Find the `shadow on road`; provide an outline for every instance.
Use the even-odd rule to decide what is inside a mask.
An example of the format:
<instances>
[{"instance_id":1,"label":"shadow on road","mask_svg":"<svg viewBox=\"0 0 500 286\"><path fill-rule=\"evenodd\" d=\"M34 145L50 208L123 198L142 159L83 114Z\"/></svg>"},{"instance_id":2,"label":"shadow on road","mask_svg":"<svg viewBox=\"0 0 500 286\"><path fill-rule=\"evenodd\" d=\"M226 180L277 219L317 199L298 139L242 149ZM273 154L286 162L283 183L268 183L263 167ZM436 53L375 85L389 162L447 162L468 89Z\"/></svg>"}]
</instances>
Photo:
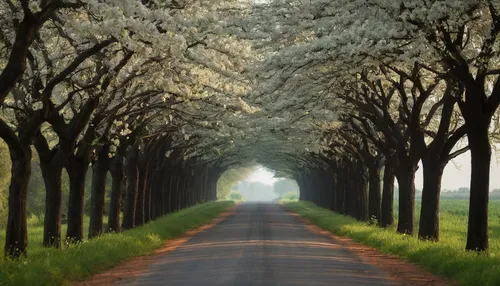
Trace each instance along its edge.
<instances>
[{"instance_id":1,"label":"shadow on road","mask_svg":"<svg viewBox=\"0 0 500 286\"><path fill-rule=\"evenodd\" d=\"M142 276L130 281L122 280L119 285L397 285L385 273L370 265L362 263L358 257L331 239L311 232L295 217L291 216L277 203L241 203L236 209L236 213L223 222L204 232L198 234L184 244L149 267L149 271Z\"/></svg>"}]
</instances>

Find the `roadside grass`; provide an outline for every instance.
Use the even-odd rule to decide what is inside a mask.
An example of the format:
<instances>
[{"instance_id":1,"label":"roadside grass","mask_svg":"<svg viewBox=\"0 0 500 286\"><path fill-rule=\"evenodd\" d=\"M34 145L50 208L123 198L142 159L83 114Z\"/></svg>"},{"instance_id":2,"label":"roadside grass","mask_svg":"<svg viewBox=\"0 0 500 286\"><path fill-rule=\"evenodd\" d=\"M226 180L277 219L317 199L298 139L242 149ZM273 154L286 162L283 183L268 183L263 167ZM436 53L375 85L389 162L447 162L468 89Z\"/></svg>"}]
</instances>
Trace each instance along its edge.
<instances>
[{"instance_id":1,"label":"roadside grass","mask_svg":"<svg viewBox=\"0 0 500 286\"><path fill-rule=\"evenodd\" d=\"M49 249L41 247L41 239L43 232L43 226L36 226L30 225L29 232L29 240L28 257L14 261L0 257L0 285L69 285L71 281L81 281L101 271L114 267L124 260L149 253L163 245L164 241L179 236L189 230L208 223L226 209L235 203L231 201L217 201L198 205L163 217L137 228L120 233L113 233L105 234L95 239L86 241L61 249ZM4 235L0 239L0 243L4 244Z\"/></svg>"},{"instance_id":2,"label":"roadside grass","mask_svg":"<svg viewBox=\"0 0 500 286\"><path fill-rule=\"evenodd\" d=\"M29 255L35 254L39 251L44 251L43 244L43 214L38 215L31 215L28 219L27 223L28 231L28 251ZM90 218L89 216L84 216L84 238L88 238L88 233ZM67 223L61 225L62 243L63 245L67 229ZM0 239L1 247L3 247L5 242L5 229L0 229ZM108 217L104 215L103 219L104 223L102 228L106 230ZM0 259L4 258L3 257L3 252L0 252ZM0 283L1 286L1 280Z\"/></svg>"},{"instance_id":3,"label":"roadside grass","mask_svg":"<svg viewBox=\"0 0 500 286\"><path fill-rule=\"evenodd\" d=\"M440 221L440 242L419 241L416 236L410 236L397 234L395 226L385 229L357 221L350 217L335 213L327 209L321 208L312 203L306 202L285 202L285 206L324 229L339 235L351 237L353 240L375 248L385 253L392 254L406 259L432 272L454 280L460 285L500 285L500 201L490 201L489 216L489 251L485 254L479 254L465 251L468 208L468 201L444 200L441 202ZM416 230L418 230L419 205L417 203L416 214Z\"/></svg>"},{"instance_id":4,"label":"roadside grass","mask_svg":"<svg viewBox=\"0 0 500 286\"><path fill-rule=\"evenodd\" d=\"M282 203L287 204L296 202L300 202L296 199L280 199L279 202Z\"/></svg>"}]
</instances>

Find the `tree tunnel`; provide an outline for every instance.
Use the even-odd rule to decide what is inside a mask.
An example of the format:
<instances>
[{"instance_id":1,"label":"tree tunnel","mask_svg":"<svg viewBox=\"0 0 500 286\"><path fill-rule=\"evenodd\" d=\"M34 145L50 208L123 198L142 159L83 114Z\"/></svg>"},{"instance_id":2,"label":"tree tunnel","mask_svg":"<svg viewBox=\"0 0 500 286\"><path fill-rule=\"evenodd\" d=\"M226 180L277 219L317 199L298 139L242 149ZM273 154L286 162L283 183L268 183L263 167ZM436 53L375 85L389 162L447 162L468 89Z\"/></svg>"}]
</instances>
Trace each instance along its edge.
<instances>
[{"instance_id":1,"label":"tree tunnel","mask_svg":"<svg viewBox=\"0 0 500 286\"><path fill-rule=\"evenodd\" d=\"M298 200L300 191L298 186L295 180L287 177L276 177L274 171L257 164L252 166L235 168L229 169L222 174L217 184L217 193L218 199L230 199L239 201L260 202L276 202L282 200Z\"/></svg>"},{"instance_id":2,"label":"tree tunnel","mask_svg":"<svg viewBox=\"0 0 500 286\"><path fill-rule=\"evenodd\" d=\"M393 224L393 196L395 179L399 185L397 233L415 235L415 173L421 160L424 180L418 238L439 241L439 202L443 170L450 160L470 150L471 172L467 250L484 251L488 249L488 201L492 142L498 142L500 93L499 43L500 23L498 1L414 1L408 6L405 1L309 1L198 1L58 1L0 1L0 136L6 144L5 157L10 157L9 187L2 188L0 198L5 206L5 255L13 258L27 253L29 192L44 192L44 246L60 248L65 236L70 243L83 240L84 209L91 206L89 238L108 232L134 228L160 216L197 204L218 199L218 183L229 170L259 164L275 172L275 177L295 180L300 190L300 199L383 227ZM65 172L68 178L67 234L62 234L62 204ZM29 180L36 175L44 185L34 191ZM104 229L104 204L109 204L109 225ZM111 178L110 199L106 202L106 184ZM33 172L32 164L39 164L41 172ZM90 172L92 176L90 186L84 182ZM85 207L85 197L90 194L90 201Z\"/></svg>"}]
</instances>

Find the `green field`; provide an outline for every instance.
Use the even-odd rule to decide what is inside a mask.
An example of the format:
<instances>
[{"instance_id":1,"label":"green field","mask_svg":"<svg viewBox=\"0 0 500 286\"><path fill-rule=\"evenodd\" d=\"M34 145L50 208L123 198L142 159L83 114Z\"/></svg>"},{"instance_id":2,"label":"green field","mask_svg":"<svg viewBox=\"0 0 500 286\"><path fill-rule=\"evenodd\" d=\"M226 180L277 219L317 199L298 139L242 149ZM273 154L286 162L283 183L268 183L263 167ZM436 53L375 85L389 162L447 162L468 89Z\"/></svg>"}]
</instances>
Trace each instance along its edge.
<instances>
[{"instance_id":1,"label":"green field","mask_svg":"<svg viewBox=\"0 0 500 286\"><path fill-rule=\"evenodd\" d=\"M61 249L49 249L41 247L43 228L39 219L31 218L29 224L29 236L28 257L16 261L0 258L0 285L67 285L71 281L82 280L96 273L117 265L122 261L129 258L146 254L162 246L165 241L178 236L189 230L207 223L226 209L234 204L232 201L217 201L198 205L158 219L143 226L117 234L106 234L98 238ZM1 231L0 242L3 248L5 234Z\"/></svg>"},{"instance_id":2,"label":"green field","mask_svg":"<svg viewBox=\"0 0 500 286\"><path fill-rule=\"evenodd\" d=\"M321 227L334 233L350 237L357 241L376 248L383 252L397 255L422 266L432 272L455 280L460 285L500 285L500 201L490 201L489 210L489 252L485 254L478 254L465 251L468 208L468 201L460 200L443 200L441 204L440 225L441 232L440 241L436 243L420 241L414 236L405 236L397 234L395 228L384 229L361 222L349 217L334 213L307 202L292 202L284 203L287 207ZM419 214L420 208L417 203L416 214ZM418 215L416 225L418 226Z\"/></svg>"}]
</instances>

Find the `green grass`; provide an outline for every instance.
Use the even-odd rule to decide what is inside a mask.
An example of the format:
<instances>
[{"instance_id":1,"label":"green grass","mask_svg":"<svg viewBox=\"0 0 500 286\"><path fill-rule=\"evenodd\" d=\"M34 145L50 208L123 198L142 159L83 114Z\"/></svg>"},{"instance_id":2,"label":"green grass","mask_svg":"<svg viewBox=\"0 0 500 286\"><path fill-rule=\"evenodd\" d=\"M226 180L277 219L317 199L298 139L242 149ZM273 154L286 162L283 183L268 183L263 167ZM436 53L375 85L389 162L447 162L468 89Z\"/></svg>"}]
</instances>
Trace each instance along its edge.
<instances>
[{"instance_id":1,"label":"green grass","mask_svg":"<svg viewBox=\"0 0 500 286\"><path fill-rule=\"evenodd\" d=\"M29 217L27 222L28 228L28 251L30 255L35 254L39 251L44 251L43 244L43 214L38 215L33 215ZM90 218L89 216L84 216L84 237L88 237L88 233ZM0 239L1 247L3 247L5 242L5 229L0 229ZM61 231L63 242L64 244L64 241L67 229L67 224L61 224ZM107 225L108 217L104 215L103 222L104 220L103 228L106 229ZM0 252L0 258L1 260L4 252ZM1 280L0 283L1 286Z\"/></svg>"},{"instance_id":2,"label":"green grass","mask_svg":"<svg viewBox=\"0 0 500 286\"><path fill-rule=\"evenodd\" d=\"M468 201L447 200L441 201L440 225L440 242L436 243L421 241L414 236L400 235L396 233L395 227L384 229L357 221L350 217L341 215L307 202L289 202L284 204L289 208L324 229L339 235L350 237L354 240L378 249L385 253L393 254L420 265L432 272L454 280L460 285L500 285L500 201L491 201L489 211L489 242L490 248L487 254L478 254L465 251L468 208ZM417 227L418 223L419 206L417 204Z\"/></svg>"},{"instance_id":3,"label":"green grass","mask_svg":"<svg viewBox=\"0 0 500 286\"><path fill-rule=\"evenodd\" d=\"M41 247L41 240L43 232L43 226L33 225L34 221L30 219L28 257L15 261L0 258L0 285L67 285L72 281L83 280L96 273L117 265L123 260L149 253L163 245L164 241L178 236L193 228L206 224L226 209L234 204L232 201L218 201L198 205L158 219L143 226L117 234L106 234L98 238L73 245L64 249L49 249ZM3 247L4 239L3 235L0 239Z\"/></svg>"}]
</instances>

